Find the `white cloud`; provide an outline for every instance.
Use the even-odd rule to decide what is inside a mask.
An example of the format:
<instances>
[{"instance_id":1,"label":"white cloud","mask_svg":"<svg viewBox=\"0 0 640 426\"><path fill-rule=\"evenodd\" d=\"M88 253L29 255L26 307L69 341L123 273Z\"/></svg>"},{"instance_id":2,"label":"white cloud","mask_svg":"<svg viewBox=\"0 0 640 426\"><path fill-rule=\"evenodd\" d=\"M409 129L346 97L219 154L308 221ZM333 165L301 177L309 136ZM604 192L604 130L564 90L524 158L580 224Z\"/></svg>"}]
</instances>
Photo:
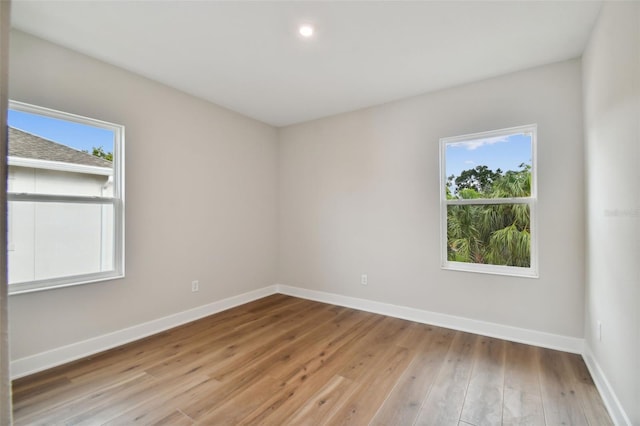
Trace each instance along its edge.
<instances>
[{"instance_id":1,"label":"white cloud","mask_svg":"<svg viewBox=\"0 0 640 426\"><path fill-rule=\"evenodd\" d=\"M483 146L488 145L492 145L497 143L506 142L508 141L508 135L502 136L489 138L479 139L467 141L452 143L451 146L464 148L467 150L475 150Z\"/></svg>"}]
</instances>

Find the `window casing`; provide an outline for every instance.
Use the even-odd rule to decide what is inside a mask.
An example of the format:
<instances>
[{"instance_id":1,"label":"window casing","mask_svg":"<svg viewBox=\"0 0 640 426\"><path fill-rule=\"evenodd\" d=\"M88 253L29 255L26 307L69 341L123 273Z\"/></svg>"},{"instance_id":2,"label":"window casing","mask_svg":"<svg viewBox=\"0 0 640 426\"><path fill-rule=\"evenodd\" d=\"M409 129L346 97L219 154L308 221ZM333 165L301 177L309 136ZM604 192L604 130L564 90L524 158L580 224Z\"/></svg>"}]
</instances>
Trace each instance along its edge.
<instances>
[{"instance_id":1,"label":"window casing","mask_svg":"<svg viewBox=\"0 0 640 426\"><path fill-rule=\"evenodd\" d=\"M37 136L24 129L10 129L8 162L10 179L7 195L8 215L8 250L9 294L18 294L120 278L124 276L124 126L14 101L10 101L8 111L71 125L81 125L106 134L112 139L111 160L97 160L89 152L82 153L74 148L77 154L94 161L86 164L81 161L52 157L33 155L20 145L20 150L28 154L16 153L18 136L31 142L47 139L43 142L73 155L69 147L48 138ZM12 136L15 144L12 155Z\"/></svg>"},{"instance_id":2,"label":"window casing","mask_svg":"<svg viewBox=\"0 0 640 426\"><path fill-rule=\"evenodd\" d=\"M442 138L440 144L441 265L443 269L538 278L537 231L537 218L536 152L537 124L529 125L459 136ZM512 160L523 158L521 165L502 170L494 165L486 167L482 162L468 160L470 174L459 173L461 184L472 189L457 187L454 182L455 174L450 172L454 164L454 150L471 152L484 146L492 145L489 162L495 162L502 158L508 158L515 143L522 144L519 148L520 157L515 156ZM478 179L479 172L483 172L483 166L488 172L484 187ZM472 158L487 158L479 154ZM522 156L528 150L528 159Z\"/></svg>"}]
</instances>

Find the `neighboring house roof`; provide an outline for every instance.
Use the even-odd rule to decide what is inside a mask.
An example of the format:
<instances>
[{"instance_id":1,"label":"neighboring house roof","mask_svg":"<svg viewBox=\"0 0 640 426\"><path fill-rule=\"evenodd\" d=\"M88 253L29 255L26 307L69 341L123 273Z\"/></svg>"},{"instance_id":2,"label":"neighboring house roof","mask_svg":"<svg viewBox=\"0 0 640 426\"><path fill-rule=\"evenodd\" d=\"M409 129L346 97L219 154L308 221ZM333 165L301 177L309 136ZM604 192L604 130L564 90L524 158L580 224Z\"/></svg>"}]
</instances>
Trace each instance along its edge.
<instances>
[{"instance_id":1,"label":"neighboring house roof","mask_svg":"<svg viewBox=\"0 0 640 426\"><path fill-rule=\"evenodd\" d=\"M9 156L32 159L52 161L91 166L113 168L112 162L49 140L43 138L9 126Z\"/></svg>"}]
</instances>

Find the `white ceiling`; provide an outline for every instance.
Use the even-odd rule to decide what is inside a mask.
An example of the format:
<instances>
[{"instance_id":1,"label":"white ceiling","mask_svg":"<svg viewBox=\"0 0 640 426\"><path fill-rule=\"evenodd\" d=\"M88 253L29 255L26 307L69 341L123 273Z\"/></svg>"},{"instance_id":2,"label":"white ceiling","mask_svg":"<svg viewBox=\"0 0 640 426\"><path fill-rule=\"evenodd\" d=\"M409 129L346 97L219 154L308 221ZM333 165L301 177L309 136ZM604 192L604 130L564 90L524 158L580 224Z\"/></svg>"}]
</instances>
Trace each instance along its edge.
<instances>
[{"instance_id":1,"label":"white ceiling","mask_svg":"<svg viewBox=\"0 0 640 426\"><path fill-rule=\"evenodd\" d=\"M129 70L275 126L282 126L365 107L536 66L577 57L582 54L601 5L597 1L401 2L234 1L230 2L196 1L52 1L14 0L12 7L12 24L16 28ZM312 40L303 40L296 33L300 23L312 23L317 31Z\"/></svg>"}]
</instances>

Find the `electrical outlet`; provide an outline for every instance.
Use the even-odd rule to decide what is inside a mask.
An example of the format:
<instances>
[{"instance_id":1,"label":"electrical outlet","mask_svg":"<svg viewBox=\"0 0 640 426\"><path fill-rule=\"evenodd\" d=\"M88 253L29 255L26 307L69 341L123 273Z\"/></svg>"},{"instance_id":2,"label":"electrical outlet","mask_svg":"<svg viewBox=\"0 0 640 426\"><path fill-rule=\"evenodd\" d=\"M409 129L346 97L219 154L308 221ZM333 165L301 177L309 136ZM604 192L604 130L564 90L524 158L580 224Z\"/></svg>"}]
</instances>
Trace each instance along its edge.
<instances>
[{"instance_id":1,"label":"electrical outlet","mask_svg":"<svg viewBox=\"0 0 640 426\"><path fill-rule=\"evenodd\" d=\"M191 284L191 290L192 292L196 292L199 291L199 281L197 280L193 280Z\"/></svg>"},{"instance_id":2,"label":"electrical outlet","mask_svg":"<svg viewBox=\"0 0 640 426\"><path fill-rule=\"evenodd\" d=\"M602 323L599 319L597 322L597 335L598 341L602 341Z\"/></svg>"},{"instance_id":3,"label":"electrical outlet","mask_svg":"<svg viewBox=\"0 0 640 426\"><path fill-rule=\"evenodd\" d=\"M366 274L362 274L361 277L361 284L363 285L367 285L368 283L368 278Z\"/></svg>"}]
</instances>

